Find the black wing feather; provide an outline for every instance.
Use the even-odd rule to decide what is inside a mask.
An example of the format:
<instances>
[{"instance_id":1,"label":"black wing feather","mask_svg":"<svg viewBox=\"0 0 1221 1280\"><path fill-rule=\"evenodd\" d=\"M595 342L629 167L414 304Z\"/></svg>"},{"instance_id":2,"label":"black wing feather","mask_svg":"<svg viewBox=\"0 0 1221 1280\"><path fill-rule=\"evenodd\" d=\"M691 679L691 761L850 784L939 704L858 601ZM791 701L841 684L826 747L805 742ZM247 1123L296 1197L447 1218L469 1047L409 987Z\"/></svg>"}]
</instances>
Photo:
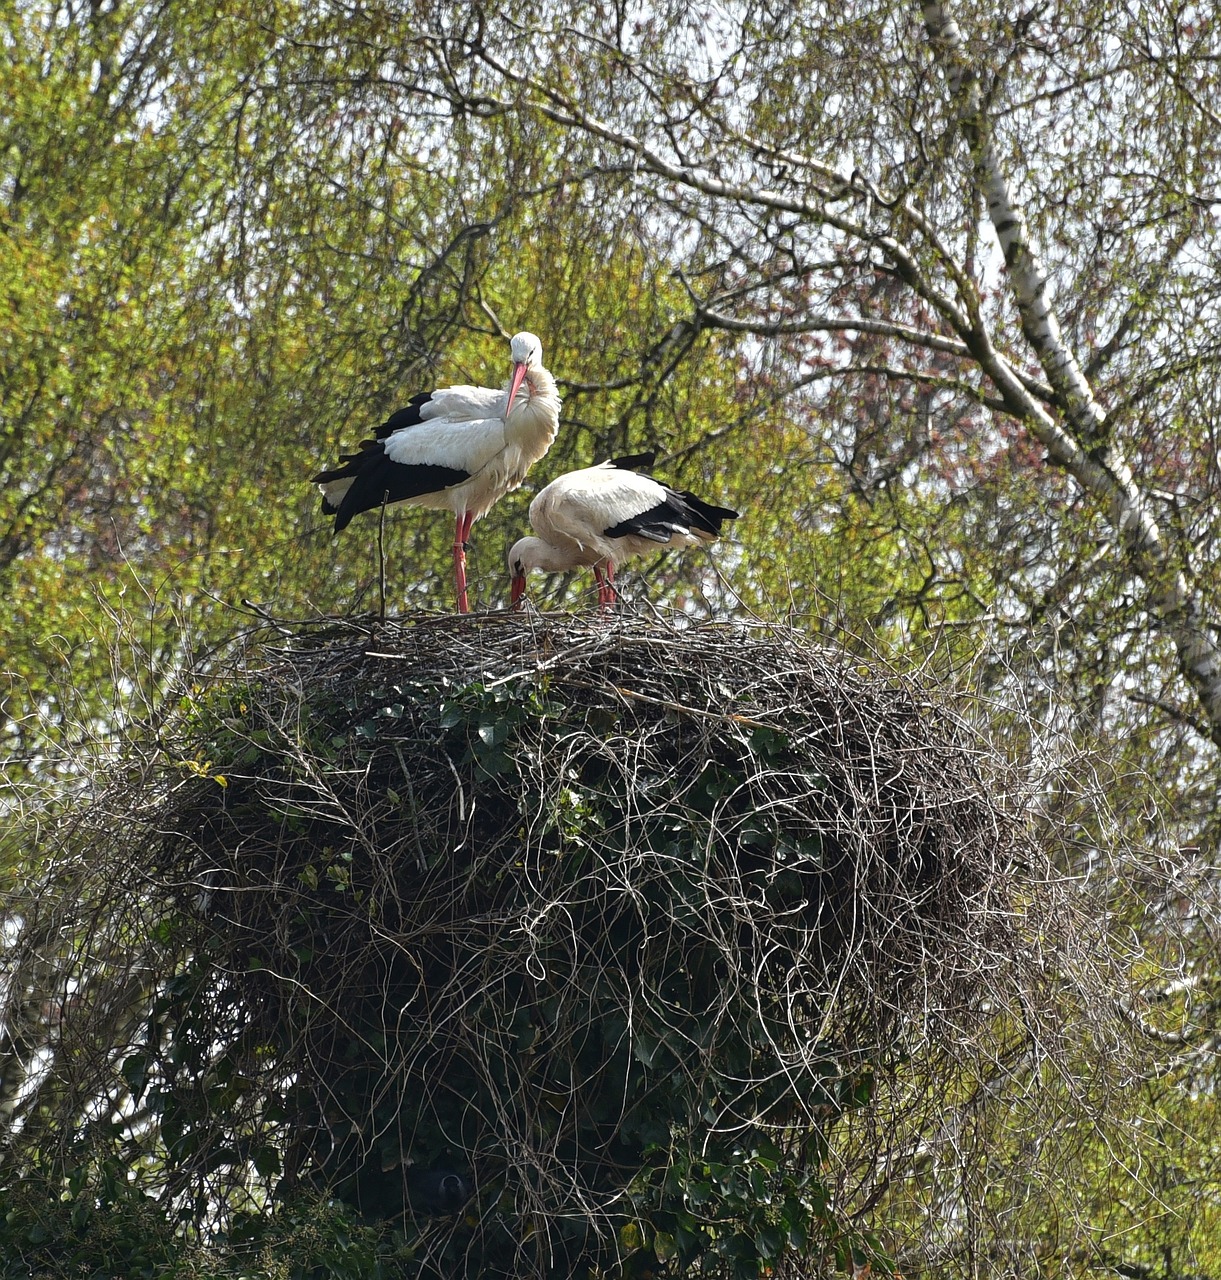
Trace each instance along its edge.
<instances>
[{"instance_id":1,"label":"black wing feather","mask_svg":"<svg viewBox=\"0 0 1221 1280\"><path fill-rule=\"evenodd\" d=\"M663 544L668 543L675 533L688 530L718 537L723 521L739 518L736 511L707 503L690 493L673 491L667 488L665 500L654 507L604 530L604 536L612 538L633 535Z\"/></svg>"},{"instance_id":2,"label":"black wing feather","mask_svg":"<svg viewBox=\"0 0 1221 1280\"><path fill-rule=\"evenodd\" d=\"M381 425L375 430L376 440L384 440L397 431L407 427L420 424L423 420L422 409L432 398L433 392L423 392L412 396L406 406L396 411Z\"/></svg>"},{"instance_id":3,"label":"black wing feather","mask_svg":"<svg viewBox=\"0 0 1221 1280\"><path fill-rule=\"evenodd\" d=\"M691 516L694 526L716 536L720 535L722 522L739 519L739 513L735 510L708 503L688 491L683 491L675 495L683 504L685 509Z\"/></svg>"},{"instance_id":4,"label":"black wing feather","mask_svg":"<svg viewBox=\"0 0 1221 1280\"><path fill-rule=\"evenodd\" d=\"M471 473L464 470L429 464L406 464L395 462L386 456L383 442L371 442L356 455L344 455L344 465L313 477L315 484L350 478L354 481L336 509L324 496L322 502L323 513L335 516L334 532L342 531L355 515L363 511L378 508L385 502L392 503L448 489L469 479Z\"/></svg>"},{"instance_id":5,"label":"black wing feather","mask_svg":"<svg viewBox=\"0 0 1221 1280\"><path fill-rule=\"evenodd\" d=\"M647 471L652 468L656 456L655 449L637 454L620 457L610 460L609 465L615 468L634 471L641 470Z\"/></svg>"}]
</instances>

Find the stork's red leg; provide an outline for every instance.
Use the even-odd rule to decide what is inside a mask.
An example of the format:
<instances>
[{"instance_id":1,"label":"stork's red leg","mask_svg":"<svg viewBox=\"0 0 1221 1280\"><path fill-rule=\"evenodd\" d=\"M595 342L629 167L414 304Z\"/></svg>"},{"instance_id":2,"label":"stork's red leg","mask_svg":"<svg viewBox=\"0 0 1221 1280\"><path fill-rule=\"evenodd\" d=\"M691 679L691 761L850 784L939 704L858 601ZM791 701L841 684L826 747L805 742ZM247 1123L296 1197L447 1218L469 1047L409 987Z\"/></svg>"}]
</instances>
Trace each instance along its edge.
<instances>
[{"instance_id":1,"label":"stork's red leg","mask_svg":"<svg viewBox=\"0 0 1221 1280\"><path fill-rule=\"evenodd\" d=\"M612 609L615 601L615 594L613 586L613 564L608 560L605 570L598 564L593 567L594 576L598 586L598 604L600 610L608 611Z\"/></svg>"},{"instance_id":2,"label":"stork's red leg","mask_svg":"<svg viewBox=\"0 0 1221 1280\"><path fill-rule=\"evenodd\" d=\"M467 594L465 555L465 540L470 528L471 512L456 516L455 540L453 549L458 613L469 613Z\"/></svg>"}]
</instances>

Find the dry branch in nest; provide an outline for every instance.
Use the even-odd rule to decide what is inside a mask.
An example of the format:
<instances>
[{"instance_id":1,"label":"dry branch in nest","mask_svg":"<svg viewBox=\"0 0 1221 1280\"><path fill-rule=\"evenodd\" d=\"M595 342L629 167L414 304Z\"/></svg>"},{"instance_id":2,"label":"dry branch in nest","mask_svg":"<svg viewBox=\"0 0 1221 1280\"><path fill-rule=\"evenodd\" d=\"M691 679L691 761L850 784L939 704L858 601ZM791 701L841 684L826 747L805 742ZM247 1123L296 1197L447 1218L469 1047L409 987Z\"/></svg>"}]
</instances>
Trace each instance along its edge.
<instances>
[{"instance_id":1,"label":"dry branch in nest","mask_svg":"<svg viewBox=\"0 0 1221 1280\"><path fill-rule=\"evenodd\" d=\"M919 687L782 630L500 616L325 628L246 648L192 692L161 744L172 784L143 799L136 859L127 826L96 833L98 858L156 946L143 948L139 1031L114 1063L160 1145L170 1195L212 1216L239 1192L278 1197L322 1187L368 1214L416 1223L421 1272L564 1275L616 1265L644 1270L699 1261L745 1275L807 1239L811 1250L849 1247L828 1136L918 1044L962 1042L991 1010L1012 1003L1022 947L1013 891L1015 863L1030 856L993 756L963 719Z\"/></svg>"}]
</instances>

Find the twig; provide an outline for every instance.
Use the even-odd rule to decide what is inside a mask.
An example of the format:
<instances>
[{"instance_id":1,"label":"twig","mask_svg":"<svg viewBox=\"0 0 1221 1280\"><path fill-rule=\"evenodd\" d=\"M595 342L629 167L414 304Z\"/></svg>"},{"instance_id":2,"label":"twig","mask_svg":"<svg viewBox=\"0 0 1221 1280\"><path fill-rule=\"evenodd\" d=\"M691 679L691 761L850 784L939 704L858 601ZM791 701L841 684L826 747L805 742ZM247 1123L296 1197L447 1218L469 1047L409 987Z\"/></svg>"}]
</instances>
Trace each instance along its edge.
<instances>
[{"instance_id":1,"label":"twig","mask_svg":"<svg viewBox=\"0 0 1221 1280\"><path fill-rule=\"evenodd\" d=\"M386 616L387 589L386 582L386 560L384 540L385 519L387 506L389 499L389 490L383 494L379 517L378 544L379 570L379 620L384 623Z\"/></svg>"}]
</instances>

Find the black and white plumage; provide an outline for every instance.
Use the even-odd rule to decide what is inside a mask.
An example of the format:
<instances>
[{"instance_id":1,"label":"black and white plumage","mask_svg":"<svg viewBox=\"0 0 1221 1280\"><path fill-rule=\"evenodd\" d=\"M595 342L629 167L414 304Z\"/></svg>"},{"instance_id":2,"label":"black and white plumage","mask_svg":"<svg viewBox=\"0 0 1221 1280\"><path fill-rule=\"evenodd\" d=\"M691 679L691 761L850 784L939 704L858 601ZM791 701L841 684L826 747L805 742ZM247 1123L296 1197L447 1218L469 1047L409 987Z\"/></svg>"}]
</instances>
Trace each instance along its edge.
<instances>
[{"instance_id":1,"label":"black and white plumage","mask_svg":"<svg viewBox=\"0 0 1221 1280\"><path fill-rule=\"evenodd\" d=\"M559 572L582 566L592 566L599 589L599 605L614 604L614 569L627 557L670 547L684 547L711 541L720 535L722 522L738 518L738 512L708 503L688 492L677 491L634 468L652 466L653 452L616 459L559 476L533 499L528 514L535 535L517 540L507 556L512 578L511 599L514 606L522 597L529 571Z\"/></svg>"},{"instance_id":2,"label":"black and white plumage","mask_svg":"<svg viewBox=\"0 0 1221 1280\"><path fill-rule=\"evenodd\" d=\"M355 453L341 455L340 465L313 477L323 494L322 512L334 516L335 532L343 530L357 513L397 502L450 511L455 515L454 563L459 612L467 612L465 545L473 522L484 515L499 498L521 484L531 466L547 452L557 431L561 403L554 379L543 366L541 341L531 333L521 332L511 338L512 378L504 389L457 386L416 395L377 429L374 439L363 441Z\"/></svg>"}]
</instances>

